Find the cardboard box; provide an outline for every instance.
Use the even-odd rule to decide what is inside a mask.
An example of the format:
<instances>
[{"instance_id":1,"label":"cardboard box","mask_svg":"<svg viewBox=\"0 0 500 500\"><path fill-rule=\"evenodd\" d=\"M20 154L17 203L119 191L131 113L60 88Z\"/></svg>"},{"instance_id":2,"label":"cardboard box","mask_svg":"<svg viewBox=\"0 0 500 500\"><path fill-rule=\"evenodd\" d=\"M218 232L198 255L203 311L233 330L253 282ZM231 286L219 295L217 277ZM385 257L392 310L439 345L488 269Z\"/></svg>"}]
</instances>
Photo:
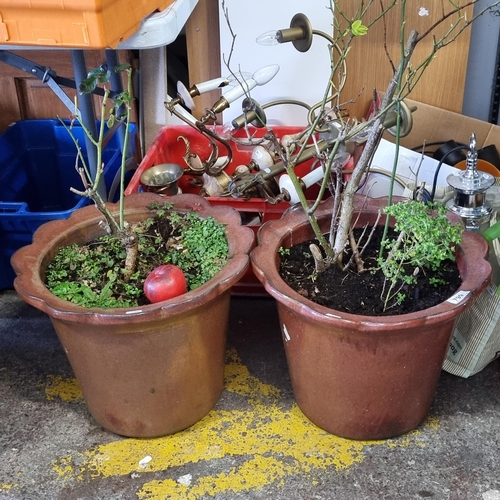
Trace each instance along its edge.
<instances>
[{"instance_id":1,"label":"cardboard box","mask_svg":"<svg viewBox=\"0 0 500 500\"><path fill-rule=\"evenodd\" d=\"M401 139L401 144L406 147L411 149L419 146L425 142L430 143L443 143L449 140L455 140L456 142L468 144L471 133L476 133L477 149L490 145L495 145L500 151L500 126L494 125L487 122L464 116L460 114L440 109L436 107L407 99L406 102L410 106L416 106L417 110L413 114L414 123L411 133L406 137ZM390 140L389 134L384 136Z\"/></svg>"},{"instance_id":2,"label":"cardboard box","mask_svg":"<svg viewBox=\"0 0 500 500\"><path fill-rule=\"evenodd\" d=\"M406 104L417 109L413 112L413 126L409 135L401 138L395 184L393 194L397 196L411 197L416 186L425 181L427 189L430 193L435 182L437 191L434 199L445 202L453 196L453 190L447 181L448 174L457 174L465 168L466 149L459 150L443 158L443 164L439 162L443 155L443 151L449 151L458 144L469 145L472 132L476 135L476 148L479 154L478 170L483 170L496 177L500 177L500 157L496 148L500 143L500 127L488 123L411 100L406 100ZM395 137L386 132L374 156L370 173L360 189L361 193L376 198L388 195L395 154ZM485 156L490 163L483 162L481 156ZM433 159L436 151L440 154L437 159ZM453 140L455 145L445 144ZM457 164L461 156L462 160ZM486 150L482 149L489 146Z\"/></svg>"}]
</instances>

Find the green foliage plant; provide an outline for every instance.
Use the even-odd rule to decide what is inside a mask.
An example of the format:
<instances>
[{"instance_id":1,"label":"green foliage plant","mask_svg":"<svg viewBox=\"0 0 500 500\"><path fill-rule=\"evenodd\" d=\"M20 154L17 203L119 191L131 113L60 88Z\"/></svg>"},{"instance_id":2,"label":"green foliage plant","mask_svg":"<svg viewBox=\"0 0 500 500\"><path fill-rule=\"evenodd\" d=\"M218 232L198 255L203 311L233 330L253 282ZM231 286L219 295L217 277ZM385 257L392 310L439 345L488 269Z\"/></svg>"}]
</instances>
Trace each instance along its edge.
<instances>
[{"instance_id":1,"label":"green foliage plant","mask_svg":"<svg viewBox=\"0 0 500 500\"><path fill-rule=\"evenodd\" d=\"M384 212L395 219L394 228L398 234L397 238L383 240L382 245L387 255L378 259L378 264L385 277L385 283L382 298L385 310L401 303L405 297L403 292L404 286L415 283L417 275L429 271L435 272L439 270L445 261L455 259L455 248L460 242L464 228L460 222L452 222L447 216L447 207L441 203L433 203L426 205L418 201L409 201L395 204L385 207ZM440 283L440 279L435 277L428 282L435 285Z\"/></svg>"},{"instance_id":2,"label":"green foliage plant","mask_svg":"<svg viewBox=\"0 0 500 500\"><path fill-rule=\"evenodd\" d=\"M69 126L61 120L74 142L77 154L76 167L82 181L83 189L71 188L73 192L91 199L104 217L106 234L97 241L84 245L78 245L62 248L47 269L46 284L55 295L85 307L131 307L139 305L144 301L143 283L148 274L157 266L172 262L185 272L189 290L196 288L212 278L227 261L228 247L224 226L211 217L202 219L196 213L188 212L184 214L175 212L170 204L150 206L152 217L143 223L129 224L124 218L124 199L126 163L126 153L129 149L131 112L134 99L132 90L132 67L128 64L122 64L110 70L106 67L95 68L89 72L88 77L81 82L79 88L80 93L92 93L100 84L104 91L101 107L101 121L96 139L84 124L79 122L85 134L96 148L97 158L94 170L87 164L80 145L72 132L73 121L78 119L78 112ZM103 182L104 165L102 159L106 131L119 126L125 127L123 150L120 175L119 215L114 216L100 193L99 185ZM119 94L111 94L109 83L112 75L111 70L126 75L127 89ZM114 105L107 111L110 95ZM166 225L169 229L168 234L162 229Z\"/></svg>"},{"instance_id":3,"label":"green foliage plant","mask_svg":"<svg viewBox=\"0 0 500 500\"><path fill-rule=\"evenodd\" d=\"M111 235L106 235L85 245L73 245L61 248L47 268L46 275L46 285L56 296L85 307L134 307L145 303L143 288L144 280L152 269L163 264L172 263L183 270L190 290L197 288L210 279L223 267L227 260L228 246L224 225L211 217L203 218L192 212L180 213L172 210L170 205L159 206L156 204L151 207L153 216L143 223L133 226L134 235L138 243L138 252L136 270L132 275L127 275L125 268L126 252L119 239Z\"/></svg>"},{"instance_id":4,"label":"green foliage plant","mask_svg":"<svg viewBox=\"0 0 500 500\"><path fill-rule=\"evenodd\" d=\"M408 24L408 12L420 7L410 0L364 1L341 2L329 0L333 29L333 37L321 35L329 39L330 73L321 102L311 107L308 116L308 124L299 141L275 147L318 242L310 246L318 275L333 264L345 272L349 267L358 274L372 269L364 264L363 253L369 242L356 240L353 229L355 220L355 198L369 173L374 155L386 128L386 118L395 111L395 157L392 167L387 205L393 205L392 195L400 147L403 102L416 87L429 66L441 50L453 43L480 16L488 12L494 15L498 13L499 0L487 0L469 17L467 10L477 5L479 0L466 1L443 0L433 7L438 13L436 21L422 33ZM382 243L379 251L379 261L387 281L383 299L386 309L404 300L404 286L415 280L414 274L433 268L448 255L453 259L453 246L458 243L458 228L445 229L439 226L443 209L434 207L439 214L425 222L431 210L413 204L391 210L388 214L414 207L410 220L418 221L416 229L404 226L399 242L392 248L392 242ZM348 117L349 102L343 91L349 69L349 52L362 39L383 44L392 73L380 101L374 88L371 118L360 122ZM308 145L314 138L314 156L325 173L315 200L308 200L295 167L304 157L308 157L312 148ZM332 219L328 233L324 234L315 214L328 189L333 199ZM352 145L361 143L365 145L348 176L344 176L344 154ZM428 52L416 63L411 62L414 51L424 39L433 40L428 45ZM383 38L371 37L372 28L376 23L383 24ZM393 10L399 19L389 25L387 16ZM386 223L382 242L386 239L389 227ZM390 55L394 44L400 49ZM421 231L428 224L434 229ZM385 262L384 251L391 253ZM314 136L319 133L322 140L317 141ZM332 116L337 121L331 128ZM403 216L398 224L403 227ZM433 230L439 235L435 240Z\"/></svg>"},{"instance_id":5,"label":"green foliage plant","mask_svg":"<svg viewBox=\"0 0 500 500\"><path fill-rule=\"evenodd\" d=\"M199 287L221 269L227 259L228 249L224 226L212 218L201 219L195 212L188 212L182 215L172 212L169 219L173 227L173 232L178 234L178 243L182 251L172 252L168 254L166 261L175 265L183 270L190 289Z\"/></svg>"}]
</instances>

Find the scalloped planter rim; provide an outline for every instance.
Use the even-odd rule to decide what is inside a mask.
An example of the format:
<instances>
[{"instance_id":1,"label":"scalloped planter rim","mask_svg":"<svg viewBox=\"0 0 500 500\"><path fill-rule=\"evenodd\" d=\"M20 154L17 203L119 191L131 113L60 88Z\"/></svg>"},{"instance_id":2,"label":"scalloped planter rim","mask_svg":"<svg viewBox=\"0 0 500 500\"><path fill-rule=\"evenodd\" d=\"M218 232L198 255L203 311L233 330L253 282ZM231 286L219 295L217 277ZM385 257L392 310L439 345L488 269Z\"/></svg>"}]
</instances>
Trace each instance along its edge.
<instances>
[{"instance_id":1,"label":"scalloped planter rim","mask_svg":"<svg viewBox=\"0 0 500 500\"><path fill-rule=\"evenodd\" d=\"M481 236L466 231L457 253L457 262L463 281L454 297L434 307L416 313L382 317L358 316L330 309L316 304L291 289L279 275L279 248L291 246L313 238L307 218L301 209L292 206L281 219L265 223L259 230L257 247L250 253L254 272L270 294L276 299L282 334L294 395L301 410L316 425L332 433L343 437L362 440L392 438L416 428L426 416L432 403L456 319L486 286L491 276L491 267L487 259L488 245ZM374 223L377 210L387 202L381 199L365 201L357 197L355 206L361 214L358 224ZM327 232L330 224L332 199L321 205L317 213L322 230Z\"/></svg>"},{"instance_id":2,"label":"scalloped planter rim","mask_svg":"<svg viewBox=\"0 0 500 500\"><path fill-rule=\"evenodd\" d=\"M15 289L26 302L48 314L72 366L89 410L96 421L108 430L124 436L151 437L170 434L188 427L203 418L215 405L222 391L227 327L231 287L242 277L248 266L248 255L254 240L254 231L241 225L240 213L229 207L211 207L207 201L199 196L187 194L168 198L178 211L195 210L202 216L211 216L226 225L230 257L226 266L208 282L196 289L173 299L140 307L124 309L86 309L57 298L45 287L43 280L46 267L60 246L89 241L103 233L98 223L103 218L93 205L75 211L69 219L52 221L41 226L34 234L33 243L17 251L12 258L12 264L17 276L14 282ZM155 201L162 203L166 200L156 194L144 193L125 197L126 219L130 222L143 220L152 215L146 206ZM113 205L113 211L118 211L118 205Z\"/></svg>"}]
</instances>

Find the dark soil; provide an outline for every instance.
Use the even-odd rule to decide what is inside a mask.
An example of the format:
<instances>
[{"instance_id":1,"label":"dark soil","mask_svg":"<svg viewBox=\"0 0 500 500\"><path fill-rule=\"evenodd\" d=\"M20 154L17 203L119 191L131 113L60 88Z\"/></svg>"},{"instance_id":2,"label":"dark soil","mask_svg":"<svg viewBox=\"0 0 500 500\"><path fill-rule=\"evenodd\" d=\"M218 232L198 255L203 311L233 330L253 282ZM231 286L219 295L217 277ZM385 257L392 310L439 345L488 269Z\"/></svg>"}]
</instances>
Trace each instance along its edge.
<instances>
[{"instance_id":1,"label":"dark soil","mask_svg":"<svg viewBox=\"0 0 500 500\"><path fill-rule=\"evenodd\" d=\"M448 299L461 286L461 279L455 261L445 261L437 273L428 271L419 273L417 283L404 286L405 300L399 305L392 307L384 312L381 297L384 281L384 276L381 271L366 271L360 274L352 270L343 271L336 266L331 266L318 276L314 277L315 266L309 247L310 243L318 243L314 239L290 248L290 254L282 256L280 274L287 284L296 291L313 302L335 310L361 315L377 316L405 314L429 308ZM369 248L365 251L364 260L366 269L373 269L377 267L376 260L382 232L376 232ZM437 286L429 284L430 277L440 277L446 284ZM347 255L345 262L349 261Z\"/></svg>"}]
</instances>

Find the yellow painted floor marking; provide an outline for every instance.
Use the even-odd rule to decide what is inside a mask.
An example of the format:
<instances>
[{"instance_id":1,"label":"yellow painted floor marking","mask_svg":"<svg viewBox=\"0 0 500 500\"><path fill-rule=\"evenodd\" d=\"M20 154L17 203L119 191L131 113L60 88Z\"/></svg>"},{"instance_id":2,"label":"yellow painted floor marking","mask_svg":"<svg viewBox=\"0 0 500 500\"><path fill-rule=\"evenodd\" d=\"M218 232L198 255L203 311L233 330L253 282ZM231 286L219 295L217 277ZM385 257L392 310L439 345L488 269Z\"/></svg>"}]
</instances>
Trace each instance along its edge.
<instances>
[{"instance_id":1,"label":"yellow painted floor marking","mask_svg":"<svg viewBox=\"0 0 500 500\"><path fill-rule=\"evenodd\" d=\"M57 397L66 402L80 399L83 397L80 389L75 379L63 379L63 377L59 376L48 375L47 379L47 384L45 388L45 392L47 400L53 400Z\"/></svg>"},{"instance_id":2,"label":"yellow painted floor marking","mask_svg":"<svg viewBox=\"0 0 500 500\"><path fill-rule=\"evenodd\" d=\"M0 483L0 493L5 493L9 492L14 488L18 487L18 484L14 484Z\"/></svg>"},{"instance_id":3,"label":"yellow painted floor marking","mask_svg":"<svg viewBox=\"0 0 500 500\"><path fill-rule=\"evenodd\" d=\"M226 369L226 390L244 397L247 407L233 410L213 410L203 420L186 430L173 435L154 439L121 439L95 448L76 457L70 456L62 457L53 463L53 469L61 479L87 481L92 479L137 474L147 479L150 472L164 471L167 477L169 468L225 458L231 458L233 465L215 475L194 477L189 487L179 483L173 478L146 481L136 495L141 500L176 498L195 500L211 495L255 490L269 484L280 485L290 476L299 475L307 476L313 485L318 472L328 469L346 469L363 460L363 449L367 446L380 445L395 446L426 445L419 438L421 431L414 431L396 440L363 442L343 439L323 431L308 421L295 404L291 408L280 405L278 389L251 376L234 351L230 351ZM153 458L143 469L139 465L139 460L148 455ZM433 430L439 426L435 418L429 421L428 427Z\"/></svg>"}]
</instances>

